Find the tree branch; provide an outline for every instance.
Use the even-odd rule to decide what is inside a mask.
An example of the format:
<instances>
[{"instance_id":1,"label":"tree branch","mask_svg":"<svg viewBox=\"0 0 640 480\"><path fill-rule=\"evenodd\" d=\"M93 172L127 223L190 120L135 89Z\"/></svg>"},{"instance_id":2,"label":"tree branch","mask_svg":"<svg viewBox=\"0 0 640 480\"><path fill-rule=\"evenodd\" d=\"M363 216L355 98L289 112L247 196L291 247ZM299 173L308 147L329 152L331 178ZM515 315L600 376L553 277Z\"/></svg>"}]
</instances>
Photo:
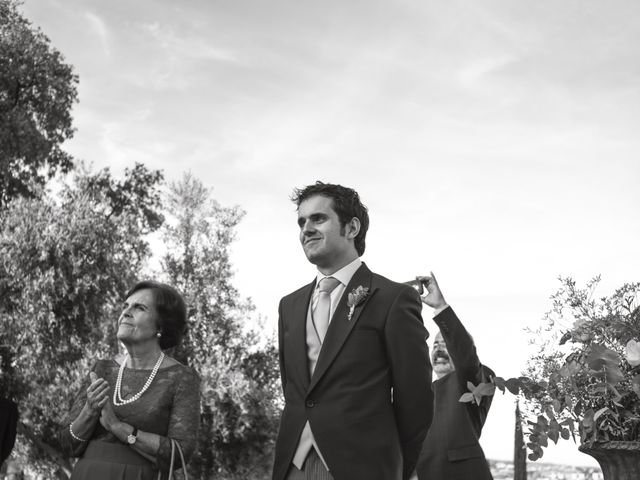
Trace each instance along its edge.
<instances>
[{"instance_id":1,"label":"tree branch","mask_svg":"<svg viewBox=\"0 0 640 480\"><path fill-rule=\"evenodd\" d=\"M65 479L70 478L72 468L68 459L61 452L45 442L36 435L35 435L30 427L19 421L17 429L18 433L34 444L38 448L45 452L60 468L66 476Z\"/></svg>"}]
</instances>

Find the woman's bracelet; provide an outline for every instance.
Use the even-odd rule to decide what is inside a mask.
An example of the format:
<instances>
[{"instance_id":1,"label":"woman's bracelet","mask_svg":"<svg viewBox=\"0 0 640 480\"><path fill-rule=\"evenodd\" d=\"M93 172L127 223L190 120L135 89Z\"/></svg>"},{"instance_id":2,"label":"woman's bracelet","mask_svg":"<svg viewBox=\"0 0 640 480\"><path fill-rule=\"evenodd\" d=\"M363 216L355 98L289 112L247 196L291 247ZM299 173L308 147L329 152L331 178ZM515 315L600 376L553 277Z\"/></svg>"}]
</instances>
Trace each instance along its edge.
<instances>
[{"instance_id":1,"label":"woman's bracelet","mask_svg":"<svg viewBox=\"0 0 640 480\"><path fill-rule=\"evenodd\" d=\"M72 427L72 423L70 423L69 426L69 431L71 436L76 440L82 442L87 442L88 440L89 439L84 439L77 436L73 431Z\"/></svg>"}]
</instances>

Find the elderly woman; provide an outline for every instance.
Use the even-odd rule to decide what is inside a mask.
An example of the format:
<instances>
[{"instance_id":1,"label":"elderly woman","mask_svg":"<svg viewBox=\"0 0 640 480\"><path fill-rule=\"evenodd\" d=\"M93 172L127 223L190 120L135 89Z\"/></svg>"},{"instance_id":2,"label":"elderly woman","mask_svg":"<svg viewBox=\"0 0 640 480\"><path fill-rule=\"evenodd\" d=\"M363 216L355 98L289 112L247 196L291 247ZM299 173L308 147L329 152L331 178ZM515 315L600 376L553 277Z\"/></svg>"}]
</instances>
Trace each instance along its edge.
<instances>
[{"instance_id":1,"label":"elderly woman","mask_svg":"<svg viewBox=\"0 0 640 480\"><path fill-rule=\"evenodd\" d=\"M127 294L118 323L117 338L125 345L126 353L122 358L98 361L93 368L70 412L64 428L60 434L60 441L72 456L81 456L71 475L72 480L149 480L157 478L159 469L162 478L167 478L172 449L171 439L178 441L187 459L195 448L200 410L199 378L193 369L164 354L163 350L178 345L186 328L186 309L183 299L173 287L152 281L144 281L135 285ZM176 466L180 466L180 457L176 452Z\"/></svg>"}]
</instances>

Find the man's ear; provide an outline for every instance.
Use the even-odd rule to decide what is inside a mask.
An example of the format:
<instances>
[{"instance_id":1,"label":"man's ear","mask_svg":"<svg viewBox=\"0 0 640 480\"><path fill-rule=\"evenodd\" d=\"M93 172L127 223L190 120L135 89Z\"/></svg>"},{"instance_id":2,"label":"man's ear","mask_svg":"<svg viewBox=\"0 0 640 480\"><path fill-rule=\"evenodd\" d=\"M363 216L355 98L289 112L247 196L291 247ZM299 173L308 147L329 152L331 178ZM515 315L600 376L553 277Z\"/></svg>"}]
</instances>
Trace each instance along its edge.
<instances>
[{"instance_id":1,"label":"man's ear","mask_svg":"<svg viewBox=\"0 0 640 480\"><path fill-rule=\"evenodd\" d=\"M360 232L361 224L360 220L357 217L353 217L347 225L346 224L347 230L347 238L350 239L355 239L359 233Z\"/></svg>"}]
</instances>

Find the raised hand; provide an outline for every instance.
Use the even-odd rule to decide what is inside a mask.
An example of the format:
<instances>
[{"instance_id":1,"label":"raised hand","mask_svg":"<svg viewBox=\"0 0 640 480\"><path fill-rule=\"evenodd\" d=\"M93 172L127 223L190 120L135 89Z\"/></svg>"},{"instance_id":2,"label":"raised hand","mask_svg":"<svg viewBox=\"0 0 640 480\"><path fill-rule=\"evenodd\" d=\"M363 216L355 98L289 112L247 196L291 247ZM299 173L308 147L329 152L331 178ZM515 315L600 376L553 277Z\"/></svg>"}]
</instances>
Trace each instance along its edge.
<instances>
[{"instance_id":1,"label":"raised hand","mask_svg":"<svg viewBox=\"0 0 640 480\"><path fill-rule=\"evenodd\" d=\"M426 294L422 295L421 298L422 302L435 309L442 308L447 304L441 291L434 274L430 272L431 276L417 276L416 279L422 283L426 288Z\"/></svg>"},{"instance_id":2,"label":"raised hand","mask_svg":"<svg viewBox=\"0 0 640 480\"><path fill-rule=\"evenodd\" d=\"M112 403L108 400L102 409L100 418L100 422L105 429L113 432L114 426L120 422L119 418L115 414Z\"/></svg>"},{"instance_id":3,"label":"raised hand","mask_svg":"<svg viewBox=\"0 0 640 480\"><path fill-rule=\"evenodd\" d=\"M91 383L87 389L87 398L86 402L87 406L94 414L98 414L102 410L103 406L107 403L109 395L109 385L107 381L98 377L96 373L92 371L90 374Z\"/></svg>"}]
</instances>

